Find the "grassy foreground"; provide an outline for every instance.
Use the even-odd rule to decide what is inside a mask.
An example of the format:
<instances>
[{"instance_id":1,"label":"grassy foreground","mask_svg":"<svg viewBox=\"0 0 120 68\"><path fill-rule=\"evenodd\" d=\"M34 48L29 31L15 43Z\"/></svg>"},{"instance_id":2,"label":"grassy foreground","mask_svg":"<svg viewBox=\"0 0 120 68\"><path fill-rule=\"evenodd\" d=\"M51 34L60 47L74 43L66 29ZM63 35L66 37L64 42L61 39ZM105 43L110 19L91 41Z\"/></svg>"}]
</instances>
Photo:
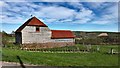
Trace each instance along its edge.
<instances>
[{"instance_id":1,"label":"grassy foreground","mask_svg":"<svg viewBox=\"0 0 120 68\"><path fill-rule=\"evenodd\" d=\"M35 52L31 52L20 50L7 48L3 48L2 51L2 61L15 62L19 62L19 59L18 61L17 56L19 56L23 63L32 64L43 66L117 66L118 64L118 55L116 54L107 54L105 53L109 51L111 47L117 50L118 46L100 46L100 52L96 52L84 53L51 53Z\"/></svg>"}]
</instances>

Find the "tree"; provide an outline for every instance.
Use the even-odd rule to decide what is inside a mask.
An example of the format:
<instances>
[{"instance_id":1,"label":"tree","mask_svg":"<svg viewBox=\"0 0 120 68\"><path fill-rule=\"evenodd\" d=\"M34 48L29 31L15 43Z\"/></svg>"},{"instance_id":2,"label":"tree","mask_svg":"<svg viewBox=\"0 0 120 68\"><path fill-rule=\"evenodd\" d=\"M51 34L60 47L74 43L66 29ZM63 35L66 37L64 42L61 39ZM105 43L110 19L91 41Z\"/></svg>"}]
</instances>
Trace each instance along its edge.
<instances>
[{"instance_id":1,"label":"tree","mask_svg":"<svg viewBox=\"0 0 120 68\"><path fill-rule=\"evenodd\" d=\"M15 36L15 31L12 31L11 34L12 37Z\"/></svg>"}]
</instances>

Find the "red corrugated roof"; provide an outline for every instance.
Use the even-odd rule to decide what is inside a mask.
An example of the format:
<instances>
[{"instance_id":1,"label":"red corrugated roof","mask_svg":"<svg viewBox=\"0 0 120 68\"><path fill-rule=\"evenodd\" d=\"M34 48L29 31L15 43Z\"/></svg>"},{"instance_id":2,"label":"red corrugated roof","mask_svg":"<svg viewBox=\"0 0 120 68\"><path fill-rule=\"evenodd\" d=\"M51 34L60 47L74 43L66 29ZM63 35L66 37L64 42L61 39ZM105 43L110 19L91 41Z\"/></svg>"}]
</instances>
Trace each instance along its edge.
<instances>
[{"instance_id":1,"label":"red corrugated roof","mask_svg":"<svg viewBox=\"0 0 120 68\"><path fill-rule=\"evenodd\" d=\"M35 17L31 18L33 19L28 23L28 25L33 26L40 26L47 27L45 24Z\"/></svg>"},{"instance_id":2,"label":"red corrugated roof","mask_svg":"<svg viewBox=\"0 0 120 68\"><path fill-rule=\"evenodd\" d=\"M26 26L36 26L47 27L45 24L35 17L33 17L28 20L21 26L15 31L17 32L21 32L22 29Z\"/></svg>"},{"instance_id":3,"label":"red corrugated roof","mask_svg":"<svg viewBox=\"0 0 120 68\"><path fill-rule=\"evenodd\" d=\"M74 38L75 37L73 33L71 32L73 31L67 30L51 30L52 32L52 37L50 38L54 39L58 39L69 38Z\"/></svg>"}]
</instances>

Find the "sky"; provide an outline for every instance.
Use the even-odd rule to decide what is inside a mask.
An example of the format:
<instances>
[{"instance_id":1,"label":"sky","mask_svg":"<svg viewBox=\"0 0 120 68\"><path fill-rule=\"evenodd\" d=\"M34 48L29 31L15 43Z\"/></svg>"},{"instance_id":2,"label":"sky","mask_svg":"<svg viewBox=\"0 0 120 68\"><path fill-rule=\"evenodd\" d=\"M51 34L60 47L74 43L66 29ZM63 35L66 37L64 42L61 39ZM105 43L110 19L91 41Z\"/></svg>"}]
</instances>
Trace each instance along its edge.
<instances>
[{"instance_id":1,"label":"sky","mask_svg":"<svg viewBox=\"0 0 120 68\"><path fill-rule=\"evenodd\" d=\"M31 18L31 15L36 17L46 24L50 29L59 30L64 30L81 31L101 31L114 32L118 32L118 3L116 2L26 2L10 2L0 1L0 9L1 7L0 14L0 23L3 25L0 25L1 30L7 32L7 33L11 33L12 31L16 31L21 25L29 19Z\"/></svg>"}]
</instances>

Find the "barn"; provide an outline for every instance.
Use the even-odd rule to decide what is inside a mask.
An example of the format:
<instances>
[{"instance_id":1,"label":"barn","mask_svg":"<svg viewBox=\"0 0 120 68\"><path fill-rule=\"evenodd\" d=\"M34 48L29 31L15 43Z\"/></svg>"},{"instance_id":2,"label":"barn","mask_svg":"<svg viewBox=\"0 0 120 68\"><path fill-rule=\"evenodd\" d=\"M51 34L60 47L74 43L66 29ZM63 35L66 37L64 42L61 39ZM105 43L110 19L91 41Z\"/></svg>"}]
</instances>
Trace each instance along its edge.
<instances>
[{"instance_id":1,"label":"barn","mask_svg":"<svg viewBox=\"0 0 120 68\"><path fill-rule=\"evenodd\" d=\"M73 33L71 32L73 31L67 30L50 30L46 24L45 24L37 18L35 17L33 17L28 20L15 31L15 33L16 43L21 44L23 44L25 48L26 47L42 47L46 48L55 47L70 46L74 45L75 40L74 37L75 37Z\"/></svg>"}]
</instances>

